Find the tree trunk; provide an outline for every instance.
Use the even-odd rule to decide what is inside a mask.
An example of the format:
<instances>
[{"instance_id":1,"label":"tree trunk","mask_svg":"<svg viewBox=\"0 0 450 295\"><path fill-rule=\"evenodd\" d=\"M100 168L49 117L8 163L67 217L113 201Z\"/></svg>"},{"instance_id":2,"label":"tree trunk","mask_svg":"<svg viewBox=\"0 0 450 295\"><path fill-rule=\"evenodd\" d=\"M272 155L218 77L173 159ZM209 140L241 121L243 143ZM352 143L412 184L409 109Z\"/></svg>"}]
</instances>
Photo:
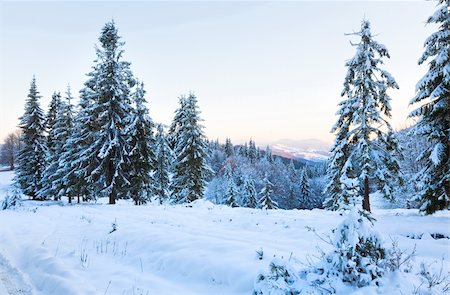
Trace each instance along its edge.
<instances>
[{"instance_id":1,"label":"tree trunk","mask_svg":"<svg viewBox=\"0 0 450 295\"><path fill-rule=\"evenodd\" d=\"M115 204L116 196L116 192L115 188L113 188L109 196L109 204Z\"/></svg>"},{"instance_id":2,"label":"tree trunk","mask_svg":"<svg viewBox=\"0 0 450 295\"><path fill-rule=\"evenodd\" d=\"M369 195L369 180L367 176L366 176L364 180L364 193L363 206L363 210L365 210L369 212L371 212L370 208Z\"/></svg>"},{"instance_id":3,"label":"tree trunk","mask_svg":"<svg viewBox=\"0 0 450 295\"><path fill-rule=\"evenodd\" d=\"M106 174L106 179L109 180L109 184L107 185L111 185L114 177L113 167L113 160L111 159L109 159ZM115 187L111 187L111 191L109 195L109 204L115 204L116 199L116 195L117 193Z\"/></svg>"},{"instance_id":4,"label":"tree trunk","mask_svg":"<svg viewBox=\"0 0 450 295\"><path fill-rule=\"evenodd\" d=\"M72 202L72 198L70 194L68 197L68 203L71 204Z\"/></svg>"}]
</instances>

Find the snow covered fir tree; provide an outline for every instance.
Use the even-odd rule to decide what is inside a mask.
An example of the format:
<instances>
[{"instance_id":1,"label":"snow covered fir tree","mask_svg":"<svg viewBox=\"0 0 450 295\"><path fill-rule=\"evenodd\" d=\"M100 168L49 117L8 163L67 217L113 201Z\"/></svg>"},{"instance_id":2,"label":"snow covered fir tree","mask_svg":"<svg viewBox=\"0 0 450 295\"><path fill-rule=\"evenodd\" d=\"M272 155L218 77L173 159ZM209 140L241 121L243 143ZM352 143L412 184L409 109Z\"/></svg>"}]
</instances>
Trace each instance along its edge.
<instances>
[{"instance_id":1,"label":"snow covered fir tree","mask_svg":"<svg viewBox=\"0 0 450 295\"><path fill-rule=\"evenodd\" d=\"M369 198L371 182L387 200L394 198L394 184L402 182L398 158L400 154L395 138L392 134L393 130L388 121L391 116L390 98L386 92L391 88L399 88L392 76L386 71L378 67L383 63L383 58L389 58L389 54L385 46L373 40L369 21L363 20L361 26L361 30L353 34L361 38L358 43L352 45L356 47L356 53L354 57L345 63L348 69L341 95L347 97L339 105L338 120L331 130L337 135L331 153L327 173L329 182L327 188L329 195L327 206L334 209L338 209L339 200L342 196L342 189L341 178L348 169L353 169L355 174L350 177L360 179L359 187L363 196L363 210L371 211Z\"/></svg>"},{"instance_id":2,"label":"snow covered fir tree","mask_svg":"<svg viewBox=\"0 0 450 295\"><path fill-rule=\"evenodd\" d=\"M333 246L334 250L322 259L325 266L314 267L312 272L318 272L320 276L313 284L329 284L331 277L339 277L343 282L354 284L359 287L377 283L377 279L383 275L383 265L386 253L377 234L373 229L374 218L371 216L369 198L370 189L369 182L373 181L374 185L385 198L392 200L394 181L402 181L396 154L401 154L392 135L392 129L387 120L391 115L390 98L386 92L389 88L399 88L390 74L378 67L384 57L390 58L388 52L384 46L373 40L369 21L363 20L361 24L361 31L354 33L362 39L356 44L357 50L356 56L346 63L348 70L344 83L344 89L341 95L348 98L340 103L339 118L332 130L337 134L327 172L330 182L327 187L332 198L330 202L333 207L341 211L346 217L343 223L334 231ZM379 126L385 127L384 132ZM357 209L362 203L362 209Z\"/></svg>"},{"instance_id":3,"label":"snow covered fir tree","mask_svg":"<svg viewBox=\"0 0 450 295\"><path fill-rule=\"evenodd\" d=\"M136 205L144 204L150 200L152 195L155 194L155 180L152 173L155 169L156 160L154 151L155 147L155 140L153 136L153 131L154 127L146 106L145 92L143 83L138 83L136 90L133 96L135 107L129 115L127 119L128 123L123 133L130 137L127 140L127 152L129 159L129 164L127 174L127 179L130 183L129 195L125 198L132 198Z\"/></svg>"},{"instance_id":4,"label":"snow covered fir tree","mask_svg":"<svg viewBox=\"0 0 450 295\"><path fill-rule=\"evenodd\" d=\"M422 204L421 210L429 214L433 213L438 210L448 209L450 205L450 44L450 5L448 0L439 0L438 10L427 20L427 24L435 24L439 25L439 30L431 35L425 42L425 50L419 61L419 65L429 60L429 70L416 86L416 95L409 103L415 105L421 105L409 115L419 119L413 129L412 133L426 138L430 144L419 157L426 161L426 165L417 176L417 180L421 185L421 195L419 200Z\"/></svg>"},{"instance_id":5,"label":"snow covered fir tree","mask_svg":"<svg viewBox=\"0 0 450 295\"><path fill-rule=\"evenodd\" d=\"M45 161L46 165L41 182L42 183L42 187L38 193L40 199L45 199L52 198L59 201L60 197L59 193L65 187L61 180L64 175L58 173L60 162L60 158L64 151L64 145L68 139L72 128L72 111L70 87L66 94L65 100L62 100L60 94L55 92L52 98L49 111L47 117L47 128L48 132L47 139L47 155Z\"/></svg>"},{"instance_id":6,"label":"snow covered fir tree","mask_svg":"<svg viewBox=\"0 0 450 295\"><path fill-rule=\"evenodd\" d=\"M370 213L369 192L369 181L375 181L375 186L388 199L392 199L393 185L390 181L401 179L399 173L399 163L394 157L398 153L396 141L392 138L392 129L384 116L390 117L390 99L386 92L388 88L398 88L394 79L385 71L377 67L383 57L389 57L387 49L372 39L370 24L367 20L362 20L360 32L353 33L362 39L356 44L357 50L355 57L346 62L348 69L342 94L348 98L340 103L339 118L332 130L336 136L327 170L328 183L327 187L330 197L327 201L331 208L339 211L345 217L341 224L333 230L331 238L323 238L333 249L327 253L322 251L317 262L294 274L291 267L282 261L273 260L268 273L260 273L257 277L254 294L300 294L302 290L307 294L332 294L339 290L344 290L347 286L362 287L373 285L377 286L387 270L388 252L374 227L374 219ZM308 187L302 183L306 194ZM378 126L385 126L385 131L381 130Z\"/></svg>"},{"instance_id":7,"label":"snow covered fir tree","mask_svg":"<svg viewBox=\"0 0 450 295\"><path fill-rule=\"evenodd\" d=\"M203 197L206 184L206 179L211 172L207 162L208 152L207 142L202 129L200 113L197 103L197 99L195 95L191 93L186 97L184 96L180 97L180 106L175 115L171 136L172 140L175 144L174 146L175 158L173 168L173 177L171 185L172 202L177 203L191 202Z\"/></svg>"},{"instance_id":8,"label":"snow covered fir tree","mask_svg":"<svg viewBox=\"0 0 450 295\"><path fill-rule=\"evenodd\" d=\"M90 79L86 83L82 93L90 103L85 111L93 123L89 132L92 140L82 147L80 155L84 163L80 172L86 179L92 193L97 196L108 196L110 204L114 204L118 198L126 197L130 184L127 175L127 165L132 165L128 151L130 134L125 133L128 115L133 113L131 102L131 89L136 83L130 69L130 63L120 60L123 53L121 48L124 44L120 39L114 22L109 22L103 28L99 38L100 44L96 51L97 57L93 70L89 75Z\"/></svg>"},{"instance_id":9,"label":"snow covered fir tree","mask_svg":"<svg viewBox=\"0 0 450 295\"><path fill-rule=\"evenodd\" d=\"M44 113L40 107L39 100L41 97L38 92L35 78L33 77L26 102L24 115L20 119L21 136L19 140L23 143L18 156L18 166L16 172L16 180L20 187L23 193L33 199L37 199L39 190L43 187L41 182L45 168L45 160L47 149L45 134L45 120Z\"/></svg>"},{"instance_id":10,"label":"snow covered fir tree","mask_svg":"<svg viewBox=\"0 0 450 295\"><path fill-rule=\"evenodd\" d=\"M158 199L160 204L162 204L169 199L170 194L169 190L170 182L170 169L173 159L173 153L170 148L168 140L163 128L162 124L158 124L157 128L157 132L155 138L155 159L154 182L155 180L154 189L155 197Z\"/></svg>"}]
</instances>

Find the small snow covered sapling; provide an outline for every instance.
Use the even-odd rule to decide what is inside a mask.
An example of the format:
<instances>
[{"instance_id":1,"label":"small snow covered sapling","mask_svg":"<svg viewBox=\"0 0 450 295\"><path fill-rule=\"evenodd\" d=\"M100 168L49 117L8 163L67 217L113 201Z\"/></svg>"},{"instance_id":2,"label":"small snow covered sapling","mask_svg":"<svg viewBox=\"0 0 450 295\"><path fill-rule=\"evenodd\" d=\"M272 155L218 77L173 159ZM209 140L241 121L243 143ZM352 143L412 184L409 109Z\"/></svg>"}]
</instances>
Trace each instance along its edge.
<instances>
[{"instance_id":1,"label":"small snow covered sapling","mask_svg":"<svg viewBox=\"0 0 450 295\"><path fill-rule=\"evenodd\" d=\"M264 254L263 249L261 248L258 250L256 250L256 254L257 254L256 256L258 260L263 260Z\"/></svg>"},{"instance_id":2,"label":"small snow covered sapling","mask_svg":"<svg viewBox=\"0 0 450 295\"><path fill-rule=\"evenodd\" d=\"M388 257L386 265L387 269L394 272L397 271L401 271L406 273L410 273L412 269L412 265L411 263L416 254L416 244L411 252L407 253L407 251L399 248L397 239L391 239L392 243L392 247L388 251Z\"/></svg>"},{"instance_id":3,"label":"small snow covered sapling","mask_svg":"<svg viewBox=\"0 0 450 295\"><path fill-rule=\"evenodd\" d=\"M117 231L117 227L118 227L116 218L115 221L111 224L112 228L109 233L110 234L116 231Z\"/></svg>"},{"instance_id":4,"label":"small snow covered sapling","mask_svg":"<svg viewBox=\"0 0 450 295\"><path fill-rule=\"evenodd\" d=\"M3 201L0 206L0 209L3 210L9 209L18 206L20 206L22 201L21 196L20 188L18 187L17 183L14 183L11 187L7 195Z\"/></svg>"},{"instance_id":5,"label":"small snow covered sapling","mask_svg":"<svg viewBox=\"0 0 450 295\"><path fill-rule=\"evenodd\" d=\"M445 272L444 267L444 258L442 258L440 268L439 270L435 271L430 268L432 264L436 263L436 261L430 265L426 265L423 261L420 266L420 272L417 274L421 276L422 284L425 284L429 290L435 290L442 294L450 294L450 272Z\"/></svg>"},{"instance_id":6,"label":"small snow covered sapling","mask_svg":"<svg viewBox=\"0 0 450 295\"><path fill-rule=\"evenodd\" d=\"M345 175L339 180L342 184L342 194L339 205L342 215L346 217L341 224L331 232L334 234L328 238L322 238L322 240L330 244L333 248L330 252L326 253L322 252L319 262L300 272L300 278L308 283L307 284L315 289L321 289L334 290L340 286L347 285L357 287L363 287L369 285L378 284L379 278L383 276L386 269L386 261L389 253L382 246L381 240L373 227L374 218L370 216L369 212L357 208L357 205L361 204L362 197L359 193L358 184L358 179L348 177Z\"/></svg>"},{"instance_id":7,"label":"small snow covered sapling","mask_svg":"<svg viewBox=\"0 0 450 295\"><path fill-rule=\"evenodd\" d=\"M255 282L255 286L254 288L253 295L261 295L280 294L295 295L300 294L300 289L296 287L296 283L299 280L297 272L291 265L283 260L275 258L270 264L268 273L259 273Z\"/></svg>"}]
</instances>

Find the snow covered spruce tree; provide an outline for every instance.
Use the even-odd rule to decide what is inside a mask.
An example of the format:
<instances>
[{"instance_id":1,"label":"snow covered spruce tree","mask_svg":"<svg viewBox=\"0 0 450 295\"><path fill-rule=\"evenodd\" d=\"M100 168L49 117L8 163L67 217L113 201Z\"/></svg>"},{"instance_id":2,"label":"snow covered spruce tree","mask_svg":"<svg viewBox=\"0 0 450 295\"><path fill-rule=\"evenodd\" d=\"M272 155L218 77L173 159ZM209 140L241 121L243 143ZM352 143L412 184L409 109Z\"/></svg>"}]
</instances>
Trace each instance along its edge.
<instances>
[{"instance_id":1,"label":"snow covered spruce tree","mask_svg":"<svg viewBox=\"0 0 450 295\"><path fill-rule=\"evenodd\" d=\"M58 157L54 158L59 162L54 163L56 170L51 174L49 174L50 181L52 184L51 190L55 193L55 198L59 199L63 196L67 196L65 195L70 188L65 181L65 179L70 171L64 170L63 160L65 155L72 152L72 151L68 149L72 147L68 143L73 132L73 107L72 102L73 98L71 92L70 86L68 86L65 97L61 104L61 111L58 113L56 123L54 127L57 135L57 151Z\"/></svg>"},{"instance_id":2,"label":"snow covered spruce tree","mask_svg":"<svg viewBox=\"0 0 450 295\"><path fill-rule=\"evenodd\" d=\"M344 88L341 95L347 97L339 104L340 108L338 112L339 118L331 131L337 134L328 164L327 171L328 184L326 189L330 198L326 201L327 208L338 209L339 200L342 196L342 185L340 180L345 166L351 163L361 183L360 187L363 195L363 206L364 210L370 211L369 193L372 185L387 199L393 199L393 186L395 181L401 181L398 161L396 157L396 147L395 140L391 133L392 129L387 119L391 116L390 98L386 92L391 88L399 88L392 76L384 70L380 69L379 65L383 64L382 58L389 58L388 51L384 46L373 40L368 20L363 20L360 31L353 34L361 38L360 42L352 45L356 47L357 51L354 57L345 63L348 68L344 83Z\"/></svg>"},{"instance_id":3,"label":"snow covered spruce tree","mask_svg":"<svg viewBox=\"0 0 450 295\"><path fill-rule=\"evenodd\" d=\"M227 138L226 139L224 148L225 154L228 156L226 157L230 157L234 156L234 149L233 145L231 141L231 139Z\"/></svg>"},{"instance_id":4,"label":"snow covered spruce tree","mask_svg":"<svg viewBox=\"0 0 450 295\"><path fill-rule=\"evenodd\" d=\"M263 183L264 181L264 186L261 191L260 193L261 197L259 201L259 206L260 204L261 209L276 209L278 208L278 204L272 199L273 189L273 185L270 181L267 174L266 174Z\"/></svg>"},{"instance_id":5,"label":"snow covered spruce tree","mask_svg":"<svg viewBox=\"0 0 450 295\"><path fill-rule=\"evenodd\" d=\"M386 251L382 246L378 235L373 228L373 219L370 214L369 196L369 179L374 181L377 187L387 198L391 198L392 191L388 182L398 178L398 168L390 158L396 147L391 143L392 137L390 124L380 115L390 116L389 98L386 93L387 88L397 88L395 81L388 73L377 68L383 57L389 57L386 48L372 40L369 22L364 20L361 27L361 31L355 34L361 37L361 42L357 44L357 55L346 64L349 67L342 94L349 98L340 103L341 108L338 113L340 117L333 130L337 132L330 163L328 167L328 190L333 198L331 204L345 216L344 221L333 231L334 235L329 241L334 250L323 256L319 263L304 271L303 277L313 286L320 286L328 290L335 290L337 284L348 284L359 287L377 283L379 278L384 274ZM386 133L376 128L385 124ZM314 272L314 276L306 275ZM362 201L363 207L359 209Z\"/></svg>"},{"instance_id":6,"label":"snow covered spruce tree","mask_svg":"<svg viewBox=\"0 0 450 295\"><path fill-rule=\"evenodd\" d=\"M59 191L60 197L67 197L70 204L73 198L77 198L78 204L81 198L84 200L95 199L95 195L88 182L85 175L89 166L97 162L97 158L89 154L90 151L87 149L94 141L95 130L98 130L95 116L91 114L92 108L91 106L95 103L93 90L96 82L96 72L94 71L87 75L92 78L85 82L85 86L80 92L80 101L78 106L79 110L67 124L72 124L73 128L71 128L68 134L68 138L63 147L63 152L60 158L59 165L57 173L60 178L61 189ZM73 98L69 90L66 95L69 101Z\"/></svg>"},{"instance_id":7,"label":"snow covered spruce tree","mask_svg":"<svg viewBox=\"0 0 450 295\"><path fill-rule=\"evenodd\" d=\"M257 193L254 181L251 175L247 175L244 179L244 184L245 204L248 208L257 208L258 204Z\"/></svg>"},{"instance_id":8,"label":"snow covered spruce tree","mask_svg":"<svg viewBox=\"0 0 450 295\"><path fill-rule=\"evenodd\" d=\"M172 161L172 152L169 146L169 143L163 129L162 125L158 123L157 130L155 141L155 159L154 182L155 180L154 191L155 195L158 199L160 204L169 199L170 176L169 175L170 168Z\"/></svg>"},{"instance_id":9,"label":"snow covered spruce tree","mask_svg":"<svg viewBox=\"0 0 450 295\"><path fill-rule=\"evenodd\" d=\"M301 208L305 209L306 208L310 209L312 204L311 203L311 191L308 174L307 173L306 167L304 167L301 173L300 178L300 188L301 198L300 202L301 204Z\"/></svg>"},{"instance_id":10,"label":"snow covered spruce tree","mask_svg":"<svg viewBox=\"0 0 450 295\"><path fill-rule=\"evenodd\" d=\"M152 174L155 167L154 143L153 130L154 124L149 116L145 98L145 92L143 83L138 83L136 91L133 97L135 107L127 120L128 124L123 132L128 136L129 151L128 154L129 162L127 174L130 184L129 197L133 198L135 205L143 204L150 200L151 196L154 192L155 181Z\"/></svg>"},{"instance_id":11,"label":"snow covered spruce tree","mask_svg":"<svg viewBox=\"0 0 450 295\"><path fill-rule=\"evenodd\" d=\"M45 121L44 114L39 104L40 97L36 84L36 80L33 76L30 87L28 98L25 105L25 114L20 118L21 138L22 145L18 157L18 166L16 172L16 180L24 194L33 199L38 199L38 192L41 188L41 181L45 167L46 145L46 139L44 134L45 130Z\"/></svg>"},{"instance_id":12,"label":"snow covered spruce tree","mask_svg":"<svg viewBox=\"0 0 450 295\"><path fill-rule=\"evenodd\" d=\"M63 101L59 93L55 93L50 104L50 110L47 117L47 126L48 130L47 145L46 167L43 174L42 183L42 187L38 194L40 198L52 198L56 200L60 199L59 190L62 189L60 179L64 176L57 173L59 166L60 159L64 151L63 146L68 139L69 133L72 127L71 120L70 91L69 89L67 101Z\"/></svg>"},{"instance_id":13,"label":"snow covered spruce tree","mask_svg":"<svg viewBox=\"0 0 450 295\"><path fill-rule=\"evenodd\" d=\"M238 190L236 184L234 180L232 168L230 161L229 160L225 167L225 177L227 181L226 193L225 198L226 198L225 203L227 205L231 207L238 207L237 199L238 197Z\"/></svg>"},{"instance_id":14,"label":"snow covered spruce tree","mask_svg":"<svg viewBox=\"0 0 450 295\"><path fill-rule=\"evenodd\" d=\"M136 83L130 69L130 63L121 60L123 52L122 47L125 43L120 41L115 23L112 21L105 24L99 37L100 47L96 49L97 58L92 72L88 74L89 78L81 92L82 108L78 124L84 124L81 128L79 160L79 171L80 179L85 179L93 197L102 195L109 198L109 204L115 204L117 198L125 198L130 188L130 184L126 174L130 161L128 154L128 146L129 135L124 132L129 114L133 113L131 102L131 89Z\"/></svg>"},{"instance_id":15,"label":"snow covered spruce tree","mask_svg":"<svg viewBox=\"0 0 450 295\"><path fill-rule=\"evenodd\" d=\"M57 135L54 130L54 126L56 122L57 118L57 113L60 111L61 107L61 102L62 102L60 93L58 92L54 92L51 99L48 112L47 113L45 122L47 135L47 149L48 155L50 155L54 152L55 138Z\"/></svg>"},{"instance_id":16,"label":"snow covered spruce tree","mask_svg":"<svg viewBox=\"0 0 450 295\"><path fill-rule=\"evenodd\" d=\"M181 127L186 117L186 112L187 108L186 104L187 100L185 96L184 95L179 97L179 102L180 106L179 107L175 112L175 114L171 124L169 127L168 134L168 139L170 148L174 151L176 146L177 141L180 135L179 132L180 134Z\"/></svg>"},{"instance_id":17,"label":"snow covered spruce tree","mask_svg":"<svg viewBox=\"0 0 450 295\"><path fill-rule=\"evenodd\" d=\"M173 169L173 177L171 185L171 194L173 202L178 203L192 202L203 197L207 176L213 173L207 164L208 152L208 145L202 130L204 128L201 124L200 112L197 105L197 99L195 95L191 94L189 96L180 98L180 109L177 110L172 126L174 126L171 135L171 139L175 147L174 151L176 156Z\"/></svg>"},{"instance_id":18,"label":"snow covered spruce tree","mask_svg":"<svg viewBox=\"0 0 450 295\"><path fill-rule=\"evenodd\" d=\"M429 63L429 70L416 86L416 96L411 100L410 104L422 103L419 107L409 115L419 119L414 129L415 134L424 136L431 145L424 150L420 157L421 160L427 160L425 168L419 173L417 178L421 184L422 191L421 198L422 205L420 209L429 215L438 210L449 208L450 204L450 2L446 0L438 0L438 10L427 20L428 24L437 24L440 28L425 41L425 51L419 60L419 64L423 64L427 60L431 59Z\"/></svg>"}]
</instances>

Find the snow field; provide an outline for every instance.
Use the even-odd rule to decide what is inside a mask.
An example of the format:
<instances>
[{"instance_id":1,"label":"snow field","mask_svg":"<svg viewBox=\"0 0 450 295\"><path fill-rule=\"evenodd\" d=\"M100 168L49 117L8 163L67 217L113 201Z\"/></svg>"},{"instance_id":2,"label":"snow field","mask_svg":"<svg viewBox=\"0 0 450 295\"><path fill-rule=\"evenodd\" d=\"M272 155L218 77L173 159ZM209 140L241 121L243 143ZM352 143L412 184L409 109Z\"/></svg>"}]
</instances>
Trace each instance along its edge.
<instances>
[{"instance_id":1,"label":"snow field","mask_svg":"<svg viewBox=\"0 0 450 295\"><path fill-rule=\"evenodd\" d=\"M315 227L318 233L328 234L343 218L336 213L320 210L272 210L266 211L243 208L231 208L224 206L217 206L205 201L195 202L192 207L147 205L135 206L128 202L122 201L115 205L97 204L66 205L61 207L57 202L45 207L41 202L26 201L23 206L14 210L0 211L0 252L23 276L24 281L33 288L33 294L201 294L251 294L258 270L266 270L273 257L298 260L306 263L307 258L317 254L316 246L327 252L330 247L304 226ZM444 270L450 270L450 239L433 239L430 234L439 233L450 238L450 214L443 212L430 216L420 216L416 210L398 210L375 210L374 215L378 220L376 226L388 248L391 242L390 238L397 239L401 248L411 250L416 246L415 266L423 262L437 266L444 256ZM401 277L395 279L396 285L384 287L383 291L398 295L400 290L411 290L413 283ZM259 248L263 250L263 259L259 260L256 252ZM374 288L364 288L366 293L375 292ZM112 232L112 223L116 223L116 230Z\"/></svg>"}]
</instances>

